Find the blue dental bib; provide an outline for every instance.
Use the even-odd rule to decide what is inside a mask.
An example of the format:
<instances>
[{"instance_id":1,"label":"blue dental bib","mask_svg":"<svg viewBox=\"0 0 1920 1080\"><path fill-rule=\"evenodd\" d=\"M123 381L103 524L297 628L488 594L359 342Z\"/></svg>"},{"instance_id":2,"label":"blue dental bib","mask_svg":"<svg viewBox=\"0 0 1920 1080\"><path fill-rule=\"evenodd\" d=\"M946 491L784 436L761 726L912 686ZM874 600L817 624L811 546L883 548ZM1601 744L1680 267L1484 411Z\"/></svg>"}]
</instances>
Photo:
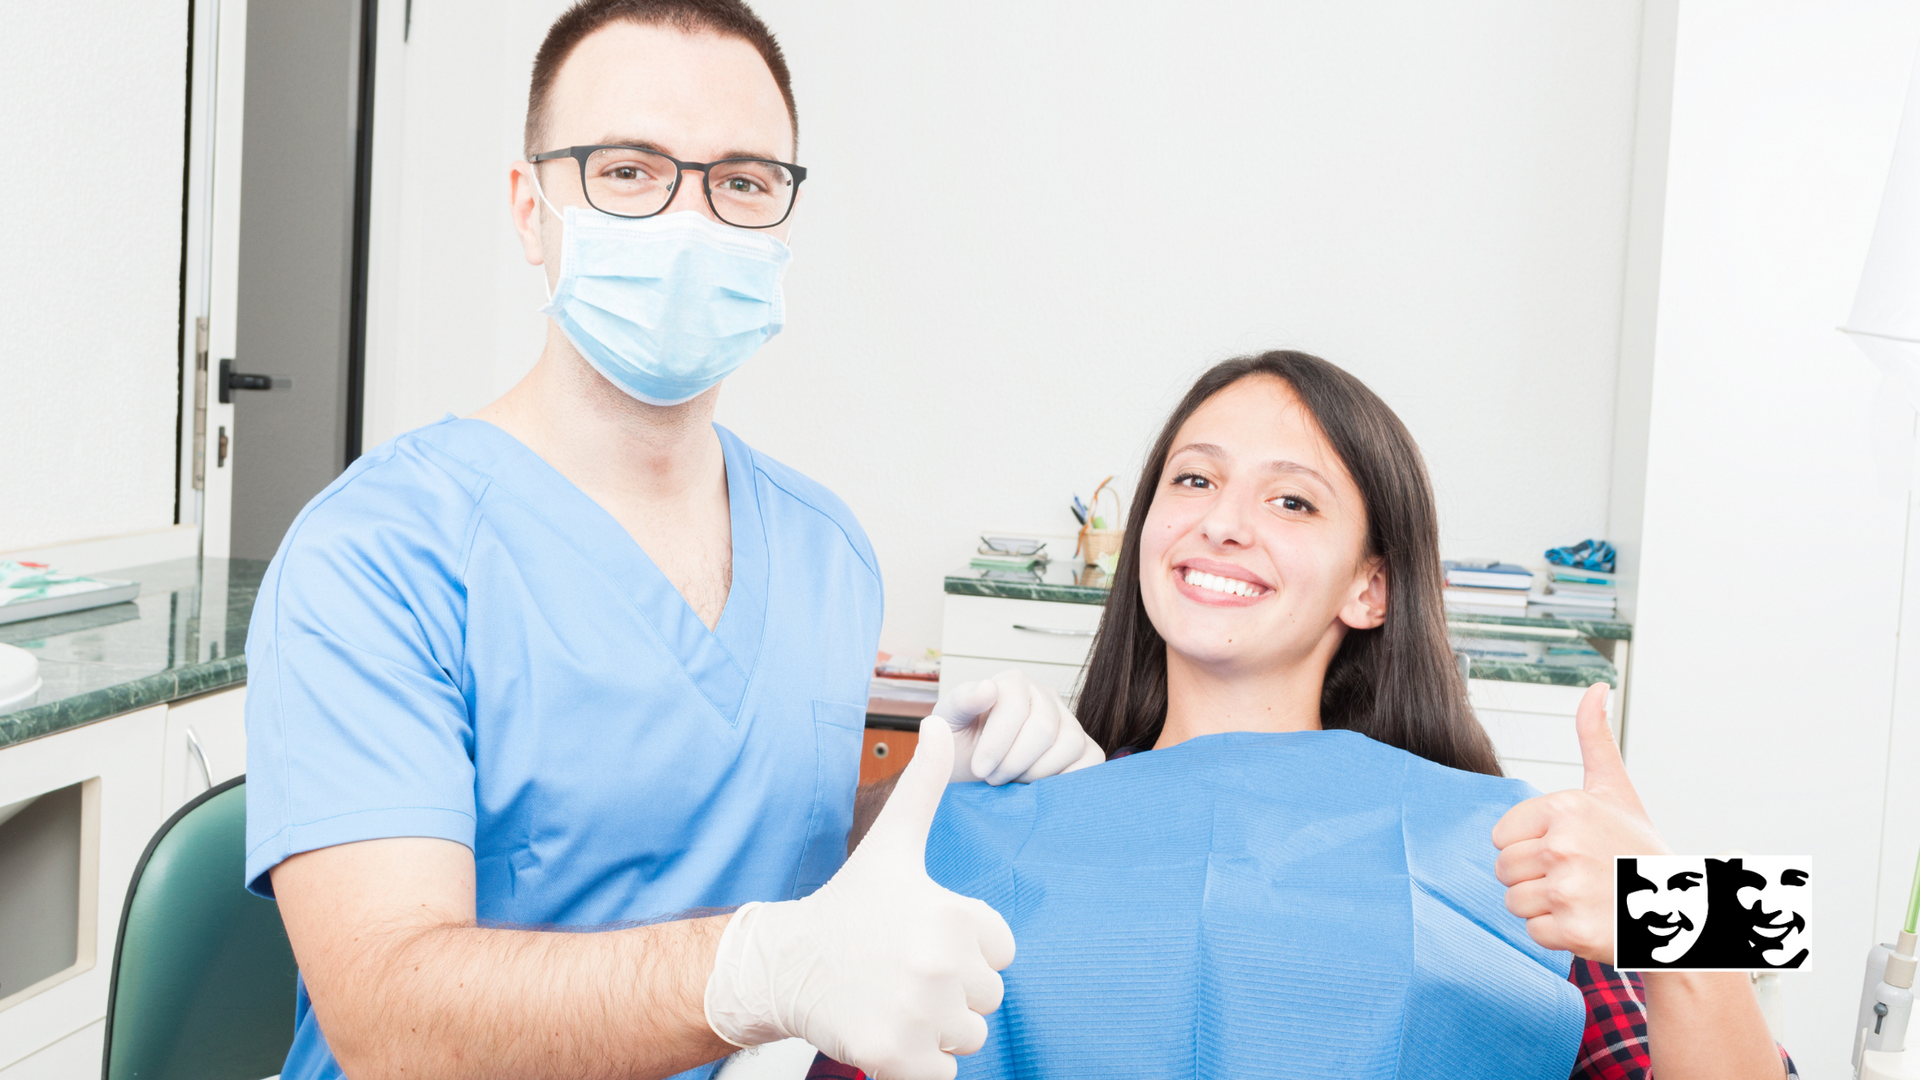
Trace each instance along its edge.
<instances>
[{"instance_id":1,"label":"blue dental bib","mask_svg":"<svg viewBox=\"0 0 1920 1080\"><path fill-rule=\"evenodd\" d=\"M1564 1079L1570 1073L1587 1017L1581 992L1568 981L1570 954L1543 949L1505 907L1489 831L1508 807L1536 793L1522 781L1455 771L1348 731L1216 734L1028 785L950 787L928 839L927 868L934 881L993 905L1010 923L1019 946L983 1050L960 1060L960 1077L1211 1077Z\"/></svg>"}]
</instances>

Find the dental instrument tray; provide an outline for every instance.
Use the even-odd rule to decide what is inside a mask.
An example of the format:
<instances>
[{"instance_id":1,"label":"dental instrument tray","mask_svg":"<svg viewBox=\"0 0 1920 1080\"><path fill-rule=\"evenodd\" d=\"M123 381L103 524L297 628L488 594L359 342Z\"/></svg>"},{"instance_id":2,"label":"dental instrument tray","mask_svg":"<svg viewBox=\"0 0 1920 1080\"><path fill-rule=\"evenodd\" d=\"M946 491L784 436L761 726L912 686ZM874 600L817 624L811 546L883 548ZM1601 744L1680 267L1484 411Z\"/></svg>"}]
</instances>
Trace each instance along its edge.
<instances>
[{"instance_id":1,"label":"dental instrument tray","mask_svg":"<svg viewBox=\"0 0 1920 1080\"><path fill-rule=\"evenodd\" d=\"M41 565L0 560L0 625L88 609L133 600L140 594L139 582L58 574Z\"/></svg>"}]
</instances>

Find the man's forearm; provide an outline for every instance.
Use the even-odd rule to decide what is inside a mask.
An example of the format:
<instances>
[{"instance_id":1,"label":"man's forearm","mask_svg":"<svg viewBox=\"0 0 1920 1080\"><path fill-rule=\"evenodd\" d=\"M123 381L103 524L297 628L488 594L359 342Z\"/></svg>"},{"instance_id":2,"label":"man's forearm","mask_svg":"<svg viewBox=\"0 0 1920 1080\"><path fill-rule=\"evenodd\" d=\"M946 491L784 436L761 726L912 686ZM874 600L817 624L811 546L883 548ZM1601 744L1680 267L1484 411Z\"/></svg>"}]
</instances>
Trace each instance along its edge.
<instances>
[{"instance_id":1,"label":"man's forearm","mask_svg":"<svg viewBox=\"0 0 1920 1080\"><path fill-rule=\"evenodd\" d=\"M1743 972L1652 972L1643 973L1652 1074L1660 1080L1781 1080L1785 1068L1753 992L1749 976Z\"/></svg>"},{"instance_id":2,"label":"man's forearm","mask_svg":"<svg viewBox=\"0 0 1920 1080\"><path fill-rule=\"evenodd\" d=\"M852 824L847 845L849 853L854 850L870 828L894 790L899 778L897 772L895 775L857 789Z\"/></svg>"},{"instance_id":3,"label":"man's forearm","mask_svg":"<svg viewBox=\"0 0 1920 1080\"><path fill-rule=\"evenodd\" d=\"M724 916L604 932L565 933L450 926L395 929L381 942L360 942L358 963L320 966L352 984L335 987L308 974L309 988L322 1030L345 1073L357 1080L474 1080L497 1077L519 1080L618 1080L665 1077L723 1056L735 1049L713 1033L704 1019L703 995L718 940L728 918Z\"/></svg>"}]
</instances>

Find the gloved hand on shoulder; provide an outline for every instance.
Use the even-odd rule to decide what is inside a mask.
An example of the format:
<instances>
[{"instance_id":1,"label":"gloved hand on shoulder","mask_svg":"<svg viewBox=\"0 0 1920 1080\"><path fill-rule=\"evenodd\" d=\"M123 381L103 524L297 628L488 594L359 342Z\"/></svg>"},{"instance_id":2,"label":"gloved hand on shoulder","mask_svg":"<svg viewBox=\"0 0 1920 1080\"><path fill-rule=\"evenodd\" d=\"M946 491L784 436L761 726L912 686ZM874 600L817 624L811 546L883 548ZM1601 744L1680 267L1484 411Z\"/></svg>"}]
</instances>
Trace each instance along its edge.
<instances>
[{"instance_id":1,"label":"gloved hand on shoulder","mask_svg":"<svg viewBox=\"0 0 1920 1080\"><path fill-rule=\"evenodd\" d=\"M941 695L932 715L945 719L953 731L955 749L951 782L984 781L992 785L1032 781L1104 762L1104 754L1053 690L1037 683L1020 670L1008 670L989 679L959 684Z\"/></svg>"}]
</instances>

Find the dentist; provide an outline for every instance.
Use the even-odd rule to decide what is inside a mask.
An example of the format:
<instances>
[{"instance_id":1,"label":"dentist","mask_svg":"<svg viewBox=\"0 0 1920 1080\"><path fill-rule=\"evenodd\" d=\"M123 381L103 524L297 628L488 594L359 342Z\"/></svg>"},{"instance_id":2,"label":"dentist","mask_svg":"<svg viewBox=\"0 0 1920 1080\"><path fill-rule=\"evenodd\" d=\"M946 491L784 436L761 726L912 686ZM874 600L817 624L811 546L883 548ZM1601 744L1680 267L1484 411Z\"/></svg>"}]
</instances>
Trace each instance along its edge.
<instances>
[{"instance_id":1,"label":"dentist","mask_svg":"<svg viewBox=\"0 0 1920 1080\"><path fill-rule=\"evenodd\" d=\"M945 782L1029 780L1098 762L1102 755L1052 693L1013 673L954 690L924 726L921 750L853 859L845 857L883 592L875 557L853 514L828 491L710 422L721 381L784 324L785 240L806 170L794 163L797 127L786 64L769 30L740 0L583 0L555 21L534 62L523 160L510 173L511 212L529 262L546 270L548 342L528 377L473 418L444 420L376 447L314 499L291 527L262 585L249 636L247 882L278 902L302 973L286 1079L707 1077L734 1048L796 1036L888 1080L952 1077L955 1057L980 1047L1014 941L992 909L934 886L923 871L924 834Z\"/></svg>"}]
</instances>

